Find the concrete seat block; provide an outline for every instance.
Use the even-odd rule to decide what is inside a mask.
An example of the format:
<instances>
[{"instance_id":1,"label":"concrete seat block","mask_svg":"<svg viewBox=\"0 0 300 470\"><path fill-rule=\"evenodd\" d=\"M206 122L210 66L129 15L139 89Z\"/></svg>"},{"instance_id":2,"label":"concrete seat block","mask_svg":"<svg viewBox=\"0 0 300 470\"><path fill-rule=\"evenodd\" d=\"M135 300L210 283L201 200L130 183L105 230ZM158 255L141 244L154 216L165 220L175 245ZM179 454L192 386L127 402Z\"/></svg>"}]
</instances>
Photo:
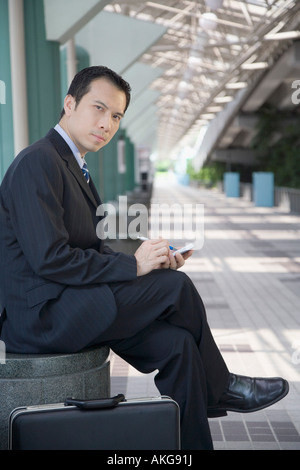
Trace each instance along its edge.
<instances>
[{"instance_id":1,"label":"concrete seat block","mask_svg":"<svg viewBox=\"0 0 300 470\"><path fill-rule=\"evenodd\" d=\"M8 441L8 421L11 411L17 407L64 402L66 397L71 396L84 399L103 398L110 396L110 372L109 347L97 347L73 354L45 354L41 355L35 354L6 354L5 363L0 365L0 449L7 449Z\"/></svg>"}]
</instances>

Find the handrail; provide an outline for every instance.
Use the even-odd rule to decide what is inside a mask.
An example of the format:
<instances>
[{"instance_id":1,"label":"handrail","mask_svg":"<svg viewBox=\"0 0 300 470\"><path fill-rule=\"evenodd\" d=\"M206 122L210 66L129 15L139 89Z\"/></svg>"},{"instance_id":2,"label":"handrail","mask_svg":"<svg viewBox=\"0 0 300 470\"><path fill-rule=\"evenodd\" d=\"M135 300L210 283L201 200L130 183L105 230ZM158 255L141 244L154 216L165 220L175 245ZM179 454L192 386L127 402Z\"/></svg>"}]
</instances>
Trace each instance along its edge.
<instances>
[{"instance_id":1,"label":"handrail","mask_svg":"<svg viewBox=\"0 0 300 470\"><path fill-rule=\"evenodd\" d=\"M274 206L281 208L290 212L300 213L300 189L297 189L285 187L274 187ZM253 189L251 183L240 183L240 197L249 201L253 201Z\"/></svg>"}]
</instances>

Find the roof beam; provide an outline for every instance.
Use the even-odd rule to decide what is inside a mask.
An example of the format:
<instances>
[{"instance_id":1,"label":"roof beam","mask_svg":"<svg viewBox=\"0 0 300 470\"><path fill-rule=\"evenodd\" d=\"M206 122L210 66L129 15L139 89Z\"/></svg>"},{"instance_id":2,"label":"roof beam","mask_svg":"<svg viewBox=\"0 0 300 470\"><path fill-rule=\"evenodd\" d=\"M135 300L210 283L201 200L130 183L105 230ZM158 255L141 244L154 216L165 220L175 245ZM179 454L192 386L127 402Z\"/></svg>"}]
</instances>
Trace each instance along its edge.
<instances>
[{"instance_id":1,"label":"roof beam","mask_svg":"<svg viewBox=\"0 0 300 470\"><path fill-rule=\"evenodd\" d=\"M57 41L63 44L67 42L70 39L96 15L107 5L111 2L109 0L48 0L44 0L46 35L46 36L49 41Z\"/></svg>"}]
</instances>

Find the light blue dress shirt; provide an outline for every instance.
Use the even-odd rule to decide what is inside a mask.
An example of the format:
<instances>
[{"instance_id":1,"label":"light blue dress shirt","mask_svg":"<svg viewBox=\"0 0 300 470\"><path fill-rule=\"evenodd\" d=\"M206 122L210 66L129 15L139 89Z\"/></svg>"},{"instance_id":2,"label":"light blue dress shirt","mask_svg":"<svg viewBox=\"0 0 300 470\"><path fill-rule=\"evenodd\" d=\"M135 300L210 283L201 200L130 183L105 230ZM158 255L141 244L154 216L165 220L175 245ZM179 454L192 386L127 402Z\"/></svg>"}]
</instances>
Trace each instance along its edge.
<instances>
[{"instance_id":1,"label":"light blue dress shirt","mask_svg":"<svg viewBox=\"0 0 300 470\"><path fill-rule=\"evenodd\" d=\"M83 169L82 168L85 162L86 163L84 159L81 155L77 147L64 130L59 124L57 124L54 129L57 131L66 142L72 151L81 169Z\"/></svg>"}]
</instances>

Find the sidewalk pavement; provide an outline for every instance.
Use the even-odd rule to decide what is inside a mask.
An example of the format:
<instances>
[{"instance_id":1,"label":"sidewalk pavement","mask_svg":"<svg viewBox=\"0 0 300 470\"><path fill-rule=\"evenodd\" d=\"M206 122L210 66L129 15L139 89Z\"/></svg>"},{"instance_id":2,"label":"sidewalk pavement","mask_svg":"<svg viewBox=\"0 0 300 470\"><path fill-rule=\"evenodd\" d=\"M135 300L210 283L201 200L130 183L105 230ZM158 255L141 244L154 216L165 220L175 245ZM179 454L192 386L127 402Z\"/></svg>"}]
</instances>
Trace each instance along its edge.
<instances>
[{"instance_id":1,"label":"sidewalk pavement","mask_svg":"<svg viewBox=\"0 0 300 470\"><path fill-rule=\"evenodd\" d=\"M300 253L300 215L284 212L277 208L255 207L253 203L239 198L226 198L225 195L213 190L199 189L177 185L173 178L155 180L151 204L188 204L195 208L197 204L204 204L204 244L202 249L195 251L182 269L194 282L205 304L209 323L216 341L230 370L238 374L254 376L282 376L290 382L290 392L282 401L262 411L247 414L229 413L227 417L209 420L214 443L214 450L300 450ZM113 353L111 359L111 393L125 393L126 398L141 397L151 397L160 395L153 382L154 374L144 375L134 369ZM177 239L175 231L172 241L175 246L184 245L184 241Z\"/></svg>"}]
</instances>

